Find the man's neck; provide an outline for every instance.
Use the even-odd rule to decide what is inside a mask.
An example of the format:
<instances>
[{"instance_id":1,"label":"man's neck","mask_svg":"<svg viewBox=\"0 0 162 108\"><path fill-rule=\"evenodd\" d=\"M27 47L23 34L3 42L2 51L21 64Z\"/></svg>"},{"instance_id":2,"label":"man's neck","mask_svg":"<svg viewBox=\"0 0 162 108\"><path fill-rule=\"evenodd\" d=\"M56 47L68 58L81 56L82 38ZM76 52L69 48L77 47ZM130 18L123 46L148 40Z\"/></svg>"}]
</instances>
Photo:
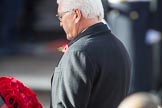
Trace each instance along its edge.
<instances>
[{"instance_id":1,"label":"man's neck","mask_svg":"<svg viewBox=\"0 0 162 108\"><path fill-rule=\"evenodd\" d=\"M84 32L86 29L95 24L100 22L102 22L97 19L98 18L94 19L96 18L91 19L87 19L83 18L85 19L81 20L79 28L79 31L80 29L79 33Z\"/></svg>"}]
</instances>

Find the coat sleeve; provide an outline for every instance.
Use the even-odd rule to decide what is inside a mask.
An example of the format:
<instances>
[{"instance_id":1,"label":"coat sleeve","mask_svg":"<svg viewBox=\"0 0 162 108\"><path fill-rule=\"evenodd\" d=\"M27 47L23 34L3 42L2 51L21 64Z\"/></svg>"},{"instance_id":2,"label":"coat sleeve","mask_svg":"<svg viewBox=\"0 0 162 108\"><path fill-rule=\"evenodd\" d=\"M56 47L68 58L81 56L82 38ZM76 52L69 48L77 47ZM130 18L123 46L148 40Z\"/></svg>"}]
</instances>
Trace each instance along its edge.
<instances>
[{"instance_id":1,"label":"coat sleeve","mask_svg":"<svg viewBox=\"0 0 162 108\"><path fill-rule=\"evenodd\" d=\"M65 58L63 58L61 69L62 73L61 82L61 88L59 96L60 97L60 101L59 106L63 106L59 108L87 108L88 103L91 93L93 78L92 74L94 70L93 69L92 62L89 56L84 52L77 51L75 52L71 52L66 55Z\"/></svg>"}]
</instances>

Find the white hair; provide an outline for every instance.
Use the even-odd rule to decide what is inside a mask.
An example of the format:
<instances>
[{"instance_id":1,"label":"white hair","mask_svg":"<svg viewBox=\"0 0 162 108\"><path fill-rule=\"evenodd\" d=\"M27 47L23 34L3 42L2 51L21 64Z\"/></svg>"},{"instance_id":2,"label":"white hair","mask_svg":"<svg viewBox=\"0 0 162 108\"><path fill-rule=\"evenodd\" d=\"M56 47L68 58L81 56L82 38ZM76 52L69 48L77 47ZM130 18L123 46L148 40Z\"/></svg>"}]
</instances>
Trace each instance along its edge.
<instances>
[{"instance_id":1,"label":"white hair","mask_svg":"<svg viewBox=\"0 0 162 108\"><path fill-rule=\"evenodd\" d=\"M57 2L59 5L61 1L62 5L61 3L62 8L61 6L62 11L68 11L73 9L77 9L81 10L82 13L85 18L96 18L96 17L100 20L102 20L104 17L104 11L103 6L101 0L57 0Z\"/></svg>"}]
</instances>

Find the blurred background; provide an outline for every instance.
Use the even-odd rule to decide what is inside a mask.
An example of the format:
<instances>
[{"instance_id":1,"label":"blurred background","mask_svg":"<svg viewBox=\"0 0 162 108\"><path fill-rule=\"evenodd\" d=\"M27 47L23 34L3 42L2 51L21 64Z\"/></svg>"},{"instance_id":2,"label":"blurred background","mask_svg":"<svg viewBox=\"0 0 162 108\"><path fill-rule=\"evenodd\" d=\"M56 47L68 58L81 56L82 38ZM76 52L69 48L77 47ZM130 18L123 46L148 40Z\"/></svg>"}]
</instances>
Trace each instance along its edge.
<instances>
[{"instance_id":1,"label":"blurred background","mask_svg":"<svg viewBox=\"0 0 162 108\"><path fill-rule=\"evenodd\" d=\"M59 26L59 22L55 15L56 15L57 11L57 6L56 1L52 0L1 0L0 7L0 76L8 75L13 76L24 83L26 85L34 90L37 94L39 99L45 108L49 108L50 90L50 82L54 69L62 55L63 54L56 49L63 44L68 43L63 29ZM113 33L123 42L127 49L131 57L133 65L132 74L132 80L130 85L131 87L129 92L130 94L141 91L152 92L157 93L160 97L162 93L162 45L161 41L162 37L162 14L161 10L162 0L102 0L104 8L105 15L105 19Z\"/></svg>"}]
</instances>

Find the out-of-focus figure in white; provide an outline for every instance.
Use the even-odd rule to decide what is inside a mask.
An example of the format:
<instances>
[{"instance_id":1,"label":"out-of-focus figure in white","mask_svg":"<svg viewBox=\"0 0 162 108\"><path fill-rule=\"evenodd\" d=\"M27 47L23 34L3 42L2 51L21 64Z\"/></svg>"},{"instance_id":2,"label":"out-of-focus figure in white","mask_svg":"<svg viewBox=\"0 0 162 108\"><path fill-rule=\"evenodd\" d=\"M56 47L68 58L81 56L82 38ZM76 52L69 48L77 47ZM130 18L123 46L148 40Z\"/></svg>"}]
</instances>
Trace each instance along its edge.
<instances>
[{"instance_id":1,"label":"out-of-focus figure in white","mask_svg":"<svg viewBox=\"0 0 162 108\"><path fill-rule=\"evenodd\" d=\"M160 102L160 98L156 95L151 93L145 92L140 92L133 94L127 97L122 101L118 107L119 108L161 108L160 105L161 105Z\"/></svg>"}]
</instances>

